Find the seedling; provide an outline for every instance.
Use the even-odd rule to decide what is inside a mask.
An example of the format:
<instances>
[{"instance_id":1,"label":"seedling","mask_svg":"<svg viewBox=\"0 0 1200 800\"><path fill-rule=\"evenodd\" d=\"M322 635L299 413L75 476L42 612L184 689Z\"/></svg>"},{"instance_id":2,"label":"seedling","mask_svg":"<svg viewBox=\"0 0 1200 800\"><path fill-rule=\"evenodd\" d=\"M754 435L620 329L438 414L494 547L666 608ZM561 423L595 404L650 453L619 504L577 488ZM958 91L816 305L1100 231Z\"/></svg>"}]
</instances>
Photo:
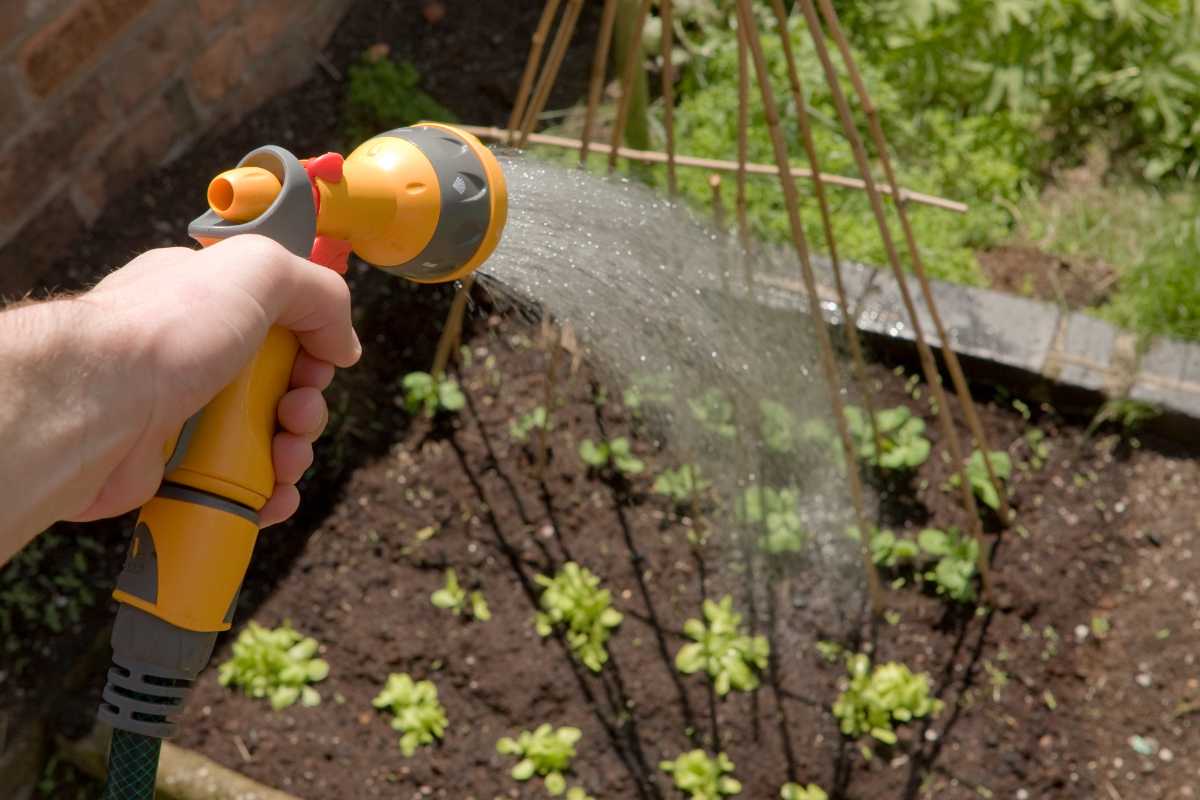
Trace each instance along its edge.
<instances>
[{"instance_id":1,"label":"seedling","mask_svg":"<svg viewBox=\"0 0 1200 800\"><path fill-rule=\"evenodd\" d=\"M688 400L688 404L695 419L707 430L723 438L732 439L736 434L736 428L734 424L734 406L718 389L709 389L699 398L692 398Z\"/></svg>"},{"instance_id":2,"label":"seedling","mask_svg":"<svg viewBox=\"0 0 1200 800\"><path fill-rule=\"evenodd\" d=\"M633 412L639 412L649 405L669 406L673 400L670 380L663 374L647 374L635 377L632 385L624 390L622 396L624 405Z\"/></svg>"},{"instance_id":3,"label":"seedling","mask_svg":"<svg viewBox=\"0 0 1200 800\"><path fill-rule=\"evenodd\" d=\"M795 451L800 434L794 418L784 405L770 400L762 400L760 403L762 435L763 441L769 451L780 454L787 454Z\"/></svg>"},{"instance_id":4,"label":"seedling","mask_svg":"<svg viewBox=\"0 0 1200 800\"><path fill-rule=\"evenodd\" d=\"M605 442L597 443L590 439L585 439L579 446L580 457L592 469L601 470L610 465L619 473L626 476L640 474L645 468L645 463L633 455L630 443L624 436Z\"/></svg>"},{"instance_id":5,"label":"seedling","mask_svg":"<svg viewBox=\"0 0 1200 800\"><path fill-rule=\"evenodd\" d=\"M468 594L459 583L454 569L447 569L445 576L446 585L432 593L431 602L435 607L450 610L459 615L469 615L480 621L486 621L492 618L486 600L480 591L473 591Z\"/></svg>"},{"instance_id":6,"label":"seedling","mask_svg":"<svg viewBox=\"0 0 1200 800\"><path fill-rule=\"evenodd\" d=\"M316 706L321 702L320 694L308 684L323 681L329 674L328 662L314 657L320 645L314 638L303 636L286 623L273 630L265 628L252 621L241 632L232 647L233 657L219 666L218 681L223 686L236 686L249 696L256 698L268 698L273 709L278 710L291 706L298 700L305 706Z\"/></svg>"},{"instance_id":7,"label":"seedling","mask_svg":"<svg viewBox=\"0 0 1200 800\"><path fill-rule=\"evenodd\" d=\"M918 536L918 544L923 552L937 559L933 568L925 573L925 579L936 584L938 594L947 596L958 602L972 602L975 598L974 577L976 572L979 549L978 543L974 538L960 534L955 528L944 531L933 529L924 529Z\"/></svg>"},{"instance_id":8,"label":"seedling","mask_svg":"<svg viewBox=\"0 0 1200 800\"><path fill-rule=\"evenodd\" d=\"M982 451L974 450L968 460L965 471L972 489L979 500L993 510L999 510L1000 499L996 489L989 478ZM1002 481L1007 481L1011 476L1012 468L1010 456L1005 451L991 451L989 459L997 478ZM956 473L949 479L949 486L954 487L960 486L960 475Z\"/></svg>"},{"instance_id":9,"label":"seedling","mask_svg":"<svg viewBox=\"0 0 1200 800\"><path fill-rule=\"evenodd\" d=\"M608 659L606 643L612 632L622 621L622 614L611 606L610 591L600 588L600 578L574 562L567 562L552 579L544 575L537 575L534 580L544 588L540 601L541 612L536 615L536 629L541 636L547 637L557 628L564 628L566 641L577 658L593 672L599 672Z\"/></svg>"},{"instance_id":10,"label":"seedling","mask_svg":"<svg viewBox=\"0 0 1200 800\"><path fill-rule=\"evenodd\" d=\"M546 790L555 797L566 790L566 780L563 773L569 770L571 762L575 755L575 743L581 738L582 732L575 727L561 727L556 730L549 724L542 724L534 732L522 731L516 740L506 736L497 742L496 751L503 755L512 755L521 759L511 770L512 777L519 781L527 781L535 775L544 777Z\"/></svg>"},{"instance_id":11,"label":"seedling","mask_svg":"<svg viewBox=\"0 0 1200 800\"><path fill-rule=\"evenodd\" d=\"M768 553L775 554L801 552L808 538L799 513L799 495L796 489L777 489L752 486L743 492L735 507L735 516L741 522L761 526L762 530L759 546Z\"/></svg>"},{"instance_id":12,"label":"seedling","mask_svg":"<svg viewBox=\"0 0 1200 800\"><path fill-rule=\"evenodd\" d=\"M686 793L691 800L720 800L720 798L739 794L742 788L741 783L730 775L734 770L734 764L723 751L714 758L710 757L704 750L697 749L680 755L674 760L660 762L660 769L672 775L675 787Z\"/></svg>"},{"instance_id":13,"label":"seedling","mask_svg":"<svg viewBox=\"0 0 1200 800\"><path fill-rule=\"evenodd\" d=\"M546 430L548 421L547 412L545 406L537 406L534 410L524 415L518 420L510 423L510 434L514 440L524 443L528 441L529 435L533 430Z\"/></svg>"},{"instance_id":14,"label":"seedling","mask_svg":"<svg viewBox=\"0 0 1200 800\"><path fill-rule=\"evenodd\" d=\"M0 571L0 633L4 633L4 651L13 655L35 637L28 635L31 629L46 630L54 634L62 633L68 625L76 626L81 622L83 610L96 604L96 596L93 590L89 555L103 550L91 536L68 537L48 530L14 556ZM7 665L21 667L23 661L17 660ZM70 558L57 560L68 553Z\"/></svg>"},{"instance_id":15,"label":"seedling","mask_svg":"<svg viewBox=\"0 0 1200 800\"><path fill-rule=\"evenodd\" d=\"M588 795L582 787L571 787L566 794L566 800L596 800L592 796Z\"/></svg>"},{"instance_id":16,"label":"seedling","mask_svg":"<svg viewBox=\"0 0 1200 800\"><path fill-rule=\"evenodd\" d=\"M891 569L912 562L918 557L920 550L917 542L901 537L897 537L891 530L880 530L876 529L870 540L870 549L875 565Z\"/></svg>"},{"instance_id":17,"label":"seedling","mask_svg":"<svg viewBox=\"0 0 1200 800\"><path fill-rule=\"evenodd\" d=\"M939 713L943 706L942 700L929 697L929 678L923 674L914 674L903 664L891 662L876 666L872 669L869 658L863 654L848 655L849 686L834 703L833 713L840 722L842 734L856 738L868 733L877 740L888 745L896 744L897 738L892 725Z\"/></svg>"},{"instance_id":18,"label":"seedling","mask_svg":"<svg viewBox=\"0 0 1200 800\"><path fill-rule=\"evenodd\" d=\"M694 641L681 647L675 659L676 668L685 675L704 670L713 681L715 690L722 697L732 690L750 692L759 686L758 672L765 669L768 663L769 645L764 636L750 636L741 627L742 615L732 610L732 596L726 595L718 603L706 598L703 605L704 621L693 618L684 622L684 633Z\"/></svg>"},{"instance_id":19,"label":"seedling","mask_svg":"<svg viewBox=\"0 0 1200 800\"><path fill-rule=\"evenodd\" d=\"M444 376L436 380L431 374L424 372L411 372L404 376L402 383L404 391L404 407L407 412L414 415L421 413L430 419L440 412L457 412L465 406L465 398L458 385L454 380Z\"/></svg>"},{"instance_id":20,"label":"seedling","mask_svg":"<svg viewBox=\"0 0 1200 800\"><path fill-rule=\"evenodd\" d=\"M667 496L672 500L676 507L685 507L694 500L702 492L710 487L711 483L701 478L697 466L690 464L684 464L675 470L665 469L656 479L652 488L655 493Z\"/></svg>"},{"instance_id":21,"label":"seedling","mask_svg":"<svg viewBox=\"0 0 1200 800\"><path fill-rule=\"evenodd\" d=\"M854 406L846 406L845 417L855 444L857 455L864 463L879 469L900 471L915 469L928 459L931 448L929 440L923 435L925 428L924 420L912 414L908 407L902 406L876 412L875 419L881 442L880 451L876 450L874 435L865 412Z\"/></svg>"},{"instance_id":22,"label":"seedling","mask_svg":"<svg viewBox=\"0 0 1200 800\"><path fill-rule=\"evenodd\" d=\"M398 743L405 757L411 757L418 747L431 744L438 739L442 739L447 722L445 711L439 701L437 687L429 680L414 681L408 673L391 673L382 691L372 701L375 708L388 711L393 714L392 728L403 733Z\"/></svg>"},{"instance_id":23,"label":"seedling","mask_svg":"<svg viewBox=\"0 0 1200 800\"><path fill-rule=\"evenodd\" d=\"M828 795L820 787L815 784L810 783L806 787L793 783L787 783L780 789L780 796L781 800L828 800Z\"/></svg>"}]
</instances>

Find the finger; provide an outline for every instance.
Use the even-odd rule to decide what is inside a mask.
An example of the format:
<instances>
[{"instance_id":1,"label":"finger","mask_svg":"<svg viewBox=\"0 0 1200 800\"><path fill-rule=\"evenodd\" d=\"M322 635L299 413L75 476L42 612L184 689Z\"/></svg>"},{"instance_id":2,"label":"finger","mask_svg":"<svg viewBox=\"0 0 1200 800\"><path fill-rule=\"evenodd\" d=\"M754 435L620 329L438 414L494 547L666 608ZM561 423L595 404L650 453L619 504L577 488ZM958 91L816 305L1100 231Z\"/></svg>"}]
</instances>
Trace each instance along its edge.
<instances>
[{"instance_id":1,"label":"finger","mask_svg":"<svg viewBox=\"0 0 1200 800\"><path fill-rule=\"evenodd\" d=\"M297 483L313 462L313 448L309 439L290 433L279 433L274 436L272 444L272 456L277 483L290 484Z\"/></svg>"},{"instance_id":2,"label":"finger","mask_svg":"<svg viewBox=\"0 0 1200 800\"><path fill-rule=\"evenodd\" d=\"M300 502L300 495L295 486L290 484L277 484L271 497L259 512L259 527L263 528L280 523L288 519L298 510Z\"/></svg>"},{"instance_id":3,"label":"finger","mask_svg":"<svg viewBox=\"0 0 1200 800\"><path fill-rule=\"evenodd\" d=\"M324 429L328 419L328 412L324 397L317 389L310 387L302 387L288 391L278 403L277 416L280 425L285 431L304 437L309 441L315 441Z\"/></svg>"},{"instance_id":4,"label":"finger","mask_svg":"<svg viewBox=\"0 0 1200 800\"><path fill-rule=\"evenodd\" d=\"M290 384L291 388L310 387L322 391L328 387L335 375L335 367L331 362L319 360L302 350L298 354L294 364Z\"/></svg>"}]
</instances>

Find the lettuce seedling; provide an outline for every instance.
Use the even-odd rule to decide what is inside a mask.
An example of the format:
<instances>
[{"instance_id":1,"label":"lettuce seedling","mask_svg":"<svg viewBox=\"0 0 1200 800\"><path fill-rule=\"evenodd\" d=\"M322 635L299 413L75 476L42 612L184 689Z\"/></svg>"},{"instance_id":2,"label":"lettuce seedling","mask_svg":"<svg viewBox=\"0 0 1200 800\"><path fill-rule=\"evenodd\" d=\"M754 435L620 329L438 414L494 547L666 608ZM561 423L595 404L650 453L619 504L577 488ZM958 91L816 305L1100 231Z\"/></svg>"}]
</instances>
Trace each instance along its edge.
<instances>
[{"instance_id":1,"label":"lettuce seedling","mask_svg":"<svg viewBox=\"0 0 1200 800\"><path fill-rule=\"evenodd\" d=\"M996 488L989 478L982 451L975 449L967 461L966 470L967 478L977 498L991 509L999 510L1000 501ZM1011 459L1006 451L991 451L990 461L997 478L1001 481L1007 482L1011 476L1012 468ZM961 484L960 476L957 472L949 479L949 485L956 488Z\"/></svg>"},{"instance_id":2,"label":"lettuce seedling","mask_svg":"<svg viewBox=\"0 0 1200 800\"><path fill-rule=\"evenodd\" d=\"M575 743L581 738L582 732L575 727L561 727L556 730L549 724L542 724L534 732L522 731L516 740L506 736L499 740L496 747L498 754L517 756L520 760L511 771L512 777L519 781L527 781L536 774L544 778L546 790L552 795L560 795L566 790L566 780L563 773L569 770L571 762L575 755Z\"/></svg>"},{"instance_id":3,"label":"lettuce seedling","mask_svg":"<svg viewBox=\"0 0 1200 800\"><path fill-rule=\"evenodd\" d=\"M914 674L903 664L891 662L876 666L872 669L869 658L863 654L854 654L847 657L850 684L833 705L833 713L840 722L840 728L844 735L856 738L867 733L879 741L889 745L896 743L897 738L892 723L901 723L939 713L943 706L942 700L929 697L929 678L923 674Z\"/></svg>"},{"instance_id":4,"label":"lettuce seedling","mask_svg":"<svg viewBox=\"0 0 1200 800\"><path fill-rule=\"evenodd\" d=\"M441 411L456 412L465 407L465 397L455 381L444 376L436 381L428 372L410 372L401 380L404 391L404 408L410 414L423 413L426 417L431 418Z\"/></svg>"},{"instance_id":5,"label":"lettuce seedling","mask_svg":"<svg viewBox=\"0 0 1200 800\"><path fill-rule=\"evenodd\" d=\"M798 784L788 782L780 789L780 796L781 800L828 800L828 794L817 785L810 783L805 787Z\"/></svg>"},{"instance_id":6,"label":"lettuce seedling","mask_svg":"<svg viewBox=\"0 0 1200 800\"><path fill-rule=\"evenodd\" d=\"M591 468L601 470L610 464L619 473L626 476L640 474L645 468L645 463L633 455L630 443L625 437L619 437L607 442L597 443L590 439L586 439L580 444L579 453L582 460Z\"/></svg>"},{"instance_id":7,"label":"lettuce seedling","mask_svg":"<svg viewBox=\"0 0 1200 800\"><path fill-rule=\"evenodd\" d=\"M537 575L534 580L544 588L540 601L541 610L535 618L537 632L544 637L549 636L556 627L564 629L566 641L577 658L593 672L599 672L608 659L606 643L612 632L622 621L622 614L611 606L610 591L600 588L600 579L588 570L573 562L567 562L552 579L544 575Z\"/></svg>"},{"instance_id":8,"label":"lettuce seedling","mask_svg":"<svg viewBox=\"0 0 1200 800\"><path fill-rule=\"evenodd\" d=\"M665 469L655 480L652 489L655 493L667 496L672 500L676 507L686 507L702 492L710 487L711 483L701 478L698 467L691 464L683 464L677 470Z\"/></svg>"},{"instance_id":9,"label":"lettuce seedling","mask_svg":"<svg viewBox=\"0 0 1200 800\"><path fill-rule=\"evenodd\" d=\"M799 512L799 494L797 490L788 488L778 489L751 486L742 493L735 505L735 516L740 522L761 526L762 532L759 542L760 549L772 554L801 552L808 539Z\"/></svg>"},{"instance_id":10,"label":"lettuce seedling","mask_svg":"<svg viewBox=\"0 0 1200 800\"><path fill-rule=\"evenodd\" d=\"M675 759L660 762L660 769L672 775L675 787L684 792L693 800L720 800L720 798L739 794L742 788L741 783L730 775L734 770L734 764L723 751L714 758L710 757L704 750L696 749L680 755Z\"/></svg>"},{"instance_id":11,"label":"lettuce seedling","mask_svg":"<svg viewBox=\"0 0 1200 800\"><path fill-rule=\"evenodd\" d=\"M869 545L873 562L878 566L893 568L914 561L920 553L918 543L906 538L896 536L892 531L876 529L871 537Z\"/></svg>"},{"instance_id":12,"label":"lettuce seedling","mask_svg":"<svg viewBox=\"0 0 1200 800\"><path fill-rule=\"evenodd\" d=\"M664 374L643 374L635 377L631 386L623 391L622 399L625 406L633 412L638 412L646 405L670 406L673 401L671 382Z\"/></svg>"},{"instance_id":13,"label":"lettuce seedling","mask_svg":"<svg viewBox=\"0 0 1200 800\"><path fill-rule=\"evenodd\" d=\"M683 646L676 655L675 664L680 673L689 674L705 670L714 683L715 692L722 697L732 690L751 692L760 685L757 672L766 669L769 653L769 644L764 636L750 636L740 628L742 616L732 609L732 597L727 595L718 603L706 598L703 605L704 622L694 618L686 620L683 632L694 641Z\"/></svg>"},{"instance_id":14,"label":"lettuce seedling","mask_svg":"<svg viewBox=\"0 0 1200 800\"><path fill-rule=\"evenodd\" d=\"M734 422L734 406L719 389L709 389L700 398L691 398L687 401L694 418L706 429L722 438L731 439L736 435L736 429Z\"/></svg>"},{"instance_id":15,"label":"lettuce seedling","mask_svg":"<svg viewBox=\"0 0 1200 800\"><path fill-rule=\"evenodd\" d=\"M490 610L483 595L480 591L472 591L469 595L459 584L455 570L451 568L447 570L445 575L446 585L432 593L431 602L435 607L450 610L459 615L469 615L480 621L488 621L491 617Z\"/></svg>"},{"instance_id":16,"label":"lettuce seedling","mask_svg":"<svg viewBox=\"0 0 1200 800\"><path fill-rule=\"evenodd\" d=\"M904 405L876 412L875 418L882 445L877 455L874 437L866 412L854 406L846 406L845 416L859 458L869 466L887 470L911 470L923 464L929 457L932 443L924 436L925 422L914 414Z\"/></svg>"},{"instance_id":17,"label":"lettuce seedling","mask_svg":"<svg viewBox=\"0 0 1200 800\"><path fill-rule=\"evenodd\" d=\"M281 710L300 700L302 705L310 707L320 704L320 694L308 684L323 681L329 674L328 662L314 657L320 645L314 638L304 637L286 623L272 631L251 620L241 632L232 647L233 655L231 659L221 664L218 671L218 681L223 686L236 686L249 696L256 698L268 698L273 709Z\"/></svg>"},{"instance_id":18,"label":"lettuce seedling","mask_svg":"<svg viewBox=\"0 0 1200 800\"><path fill-rule=\"evenodd\" d=\"M529 435L533 430L543 430L547 429L548 417L545 406L538 406L532 411L524 415L517 421L510 423L510 434L514 440L522 443L528 441Z\"/></svg>"},{"instance_id":19,"label":"lettuce seedling","mask_svg":"<svg viewBox=\"0 0 1200 800\"><path fill-rule=\"evenodd\" d=\"M581 787L571 787L567 791L565 800L596 800L592 796L588 795L586 791Z\"/></svg>"},{"instance_id":20,"label":"lettuce seedling","mask_svg":"<svg viewBox=\"0 0 1200 800\"><path fill-rule=\"evenodd\" d=\"M953 528L946 531L925 528L918 536L918 542L922 551L937 559L932 569L924 574L925 579L936 584L938 594L945 595L958 602L972 602L975 598L974 577L976 572L979 550L977 541L973 538L962 534Z\"/></svg>"},{"instance_id":21,"label":"lettuce seedling","mask_svg":"<svg viewBox=\"0 0 1200 800\"><path fill-rule=\"evenodd\" d=\"M444 709L440 703L436 686L429 680L415 681L406 673L391 673L382 691L372 700L374 708L390 711L393 715L392 728L403 733L399 743L404 757L411 757L419 746L428 745L443 737L447 721Z\"/></svg>"},{"instance_id":22,"label":"lettuce seedling","mask_svg":"<svg viewBox=\"0 0 1200 800\"><path fill-rule=\"evenodd\" d=\"M761 430L763 441L769 451L780 454L788 454L794 452L800 437L800 432L793 416L783 404L769 400L761 400L760 404L761 418Z\"/></svg>"}]
</instances>

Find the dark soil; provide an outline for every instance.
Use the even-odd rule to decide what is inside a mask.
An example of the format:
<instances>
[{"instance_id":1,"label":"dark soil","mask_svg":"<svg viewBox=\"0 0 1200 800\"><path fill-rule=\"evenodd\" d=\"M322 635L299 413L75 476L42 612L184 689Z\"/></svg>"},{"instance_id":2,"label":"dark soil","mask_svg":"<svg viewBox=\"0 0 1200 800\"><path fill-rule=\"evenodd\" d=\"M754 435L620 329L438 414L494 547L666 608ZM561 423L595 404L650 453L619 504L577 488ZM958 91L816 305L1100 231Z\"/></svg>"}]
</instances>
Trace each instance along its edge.
<instances>
[{"instance_id":1,"label":"dark soil","mask_svg":"<svg viewBox=\"0 0 1200 800\"><path fill-rule=\"evenodd\" d=\"M1102 262L1074 258L1068 259L1028 246L1012 245L979 252L978 257L990 288L1057 303L1072 309L1093 307L1103 304L1115 286L1117 273L1111 266Z\"/></svg>"}]
</instances>

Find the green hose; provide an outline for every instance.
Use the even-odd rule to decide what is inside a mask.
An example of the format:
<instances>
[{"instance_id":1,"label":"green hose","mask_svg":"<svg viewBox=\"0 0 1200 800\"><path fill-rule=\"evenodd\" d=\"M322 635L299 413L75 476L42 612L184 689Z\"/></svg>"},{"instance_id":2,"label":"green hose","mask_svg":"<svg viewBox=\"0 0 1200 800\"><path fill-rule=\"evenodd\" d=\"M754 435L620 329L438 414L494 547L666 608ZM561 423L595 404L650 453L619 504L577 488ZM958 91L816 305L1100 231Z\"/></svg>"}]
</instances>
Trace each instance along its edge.
<instances>
[{"instance_id":1,"label":"green hose","mask_svg":"<svg viewBox=\"0 0 1200 800\"><path fill-rule=\"evenodd\" d=\"M155 792L155 782L162 740L156 737L147 736L114 728L108 762L108 776L101 800L153 800Z\"/></svg>"}]
</instances>

